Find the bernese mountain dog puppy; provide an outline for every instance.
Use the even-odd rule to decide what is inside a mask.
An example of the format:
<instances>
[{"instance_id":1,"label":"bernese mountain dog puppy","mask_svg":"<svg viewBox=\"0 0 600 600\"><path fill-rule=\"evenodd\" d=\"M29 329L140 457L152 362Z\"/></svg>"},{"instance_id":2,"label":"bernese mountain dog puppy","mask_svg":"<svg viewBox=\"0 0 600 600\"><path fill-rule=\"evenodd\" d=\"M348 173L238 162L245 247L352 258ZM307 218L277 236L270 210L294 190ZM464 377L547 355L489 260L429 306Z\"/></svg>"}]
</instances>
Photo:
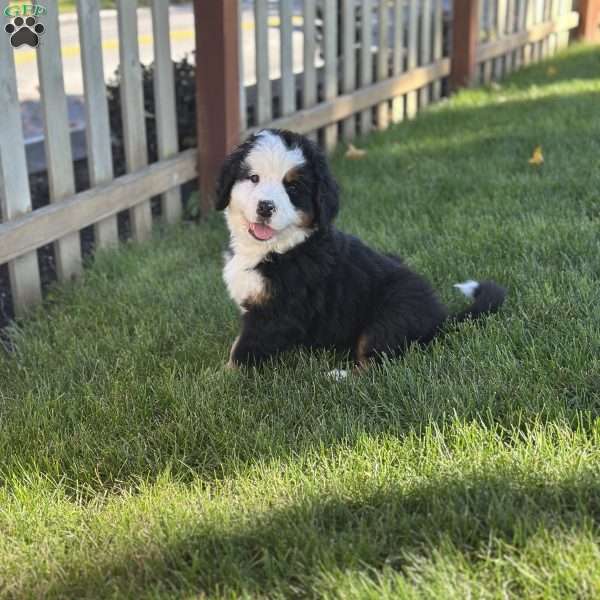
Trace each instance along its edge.
<instances>
[{"instance_id":1,"label":"bernese mountain dog puppy","mask_svg":"<svg viewBox=\"0 0 600 600\"><path fill-rule=\"evenodd\" d=\"M256 365L293 347L327 348L349 353L358 368L378 358L399 356L413 343L427 343L435 337L450 318L456 322L499 310L506 294L505 289L492 281L457 284L461 292L473 299L471 307L452 317L429 283L395 256L377 252L355 237L338 231L333 224L339 208L339 190L321 150L308 138L289 131L265 129L251 136L226 159L218 180L216 208L224 211L230 234L230 246L225 256L224 277L229 293L242 312L242 331L231 348L229 366Z\"/></svg>"}]
</instances>

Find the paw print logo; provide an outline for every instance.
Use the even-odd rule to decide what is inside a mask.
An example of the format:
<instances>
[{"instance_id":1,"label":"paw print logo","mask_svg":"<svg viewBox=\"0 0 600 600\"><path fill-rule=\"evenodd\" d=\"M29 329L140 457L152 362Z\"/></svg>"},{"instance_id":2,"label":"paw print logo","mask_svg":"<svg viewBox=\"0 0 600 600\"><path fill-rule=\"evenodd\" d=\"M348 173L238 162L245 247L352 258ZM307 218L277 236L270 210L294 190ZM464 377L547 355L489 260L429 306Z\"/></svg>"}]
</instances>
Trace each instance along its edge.
<instances>
[{"instance_id":1,"label":"paw print logo","mask_svg":"<svg viewBox=\"0 0 600 600\"><path fill-rule=\"evenodd\" d=\"M12 23L8 23L5 27L5 31L11 36L10 41L12 46L16 48L23 45L27 45L34 48L38 46L39 42L39 36L44 33L45 29L44 25L37 22L36 18L32 16L25 18L18 16L14 18Z\"/></svg>"}]
</instances>

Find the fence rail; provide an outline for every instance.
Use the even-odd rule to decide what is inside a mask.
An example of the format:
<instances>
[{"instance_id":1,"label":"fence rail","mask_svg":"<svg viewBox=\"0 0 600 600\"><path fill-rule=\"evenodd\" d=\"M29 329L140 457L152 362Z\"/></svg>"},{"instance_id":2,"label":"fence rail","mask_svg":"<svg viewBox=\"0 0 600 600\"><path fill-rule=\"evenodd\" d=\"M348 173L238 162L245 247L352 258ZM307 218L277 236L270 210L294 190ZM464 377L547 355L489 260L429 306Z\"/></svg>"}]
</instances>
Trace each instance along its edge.
<instances>
[{"instance_id":1,"label":"fence rail","mask_svg":"<svg viewBox=\"0 0 600 600\"><path fill-rule=\"evenodd\" d=\"M137 39L136 0L118 0L121 99L127 175L114 178L108 108L103 71L99 0L77 0L78 21L86 115L87 154L91 189L76 194L62 68L57 3L51 3L44 21L46 32L37 54L44 119L50 204L32 211L15 72L14 52L6 35L0 35L0 102L4 110L0 136L0 282L2 286L2 265L7 265L14 313L19 316L42 299L38 249L53 243L58 280L69 280L82 274L81 230L92 225L95 248L110 247L118 242L117 213L129 211L133 239L148 239L153 227L150 198L159 196L163 220L172 224L182 218L180 185L199 176L202 208L209 209L216 168L229 148L239 139L264 127L289 128L312 136L330 149L338 142L410 118L456 86L498 79L524 65L550 55L568 43L574 29L580 38L592 39L598 32L600 0L579 0L575 12L572 0L426 0L279 0L254 0L250 13L242 0L218 3L195 0L198 149L179 152L175 95L168 24L169 4L166 0L151 0L155 69L154 90L159 162L148 165L145 113ZM243 20L252 17L256 82L243 85ZM280 68L277 76L273 68L277 58Z\"/></svg>"}]
</instances>

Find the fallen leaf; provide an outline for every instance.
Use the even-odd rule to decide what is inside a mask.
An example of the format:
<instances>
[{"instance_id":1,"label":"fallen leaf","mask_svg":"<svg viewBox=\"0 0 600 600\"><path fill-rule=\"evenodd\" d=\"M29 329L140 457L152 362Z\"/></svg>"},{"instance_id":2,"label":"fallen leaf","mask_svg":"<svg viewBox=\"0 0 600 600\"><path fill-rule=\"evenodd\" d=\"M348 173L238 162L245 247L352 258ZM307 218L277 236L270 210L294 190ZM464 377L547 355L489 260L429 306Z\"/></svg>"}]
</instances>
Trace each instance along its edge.
<instances>
[{"instance_id":1,"label":"fallen leaf","mask_svg":"<svg viewBox=\"0 0 600 600\"><path fill-rule=\"evenodd\" d=\"M543 164L544 162L544 158L542 153L542 149L540 145L539 145L535 147L532 155L528 162L529 162L530 165L539 166Z\"/></svg>"},{"instance_id":2,"label":"fallen leaf","mask_svg":"<svg viewBox=\"0 0 600 600\"><path fill-rule=\"evenodd\" d=\"M348 149L345 154L346 159L354 159L354 160L363 158L367 154L366 150L357 148L352 144L350 142L348 145Z\"/></svg>"},{"instance_id":3,"label":"fallen leaf","mask_svg":"<svg viewBox=\"0 0 600 600\"><path fill-rule=\"evenodd\" d=\"M558 72L557 68L555 66L551 65L547 68L546 72L547 76L552 77L556 76Z\"/></svg>"}]
</instances>

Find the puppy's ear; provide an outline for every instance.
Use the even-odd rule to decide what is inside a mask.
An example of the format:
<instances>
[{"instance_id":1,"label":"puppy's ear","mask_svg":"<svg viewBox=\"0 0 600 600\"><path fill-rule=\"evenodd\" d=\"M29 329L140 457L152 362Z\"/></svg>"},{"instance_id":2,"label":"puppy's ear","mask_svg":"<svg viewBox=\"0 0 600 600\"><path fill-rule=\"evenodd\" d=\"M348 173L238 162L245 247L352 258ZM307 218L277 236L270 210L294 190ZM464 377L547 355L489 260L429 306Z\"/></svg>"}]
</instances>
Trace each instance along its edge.
<instances>
[{"instance_id":1,"label":"puppy's ear","mask_svg":"<svg viewBox=\"0 0 600 600\"><path fill-rule=\"evenodd\" d=\"M231 192L232 188L236 181L240 179L242 174L244 159L247 153L252 140L251 138L236 148L225 160L222 166L217 180L215 208L219 211L223 210L229 205Z\"/></svg>"},{"instance_id":2,"label":"puppy's ear","mask_svg":"<svg viewBox=\"0 0 600 600\"><path fill-rule=\"evenodd\" d=\"M339 210L339 187L332 175L326 158L324 154L321 150L314 142L310 141L310 149L308 152L313 169L316 184L315 188L313 201L315 210L315 221L320 229L327 228L333 221L337 215Z\"/></svg>"}]
</instances>

